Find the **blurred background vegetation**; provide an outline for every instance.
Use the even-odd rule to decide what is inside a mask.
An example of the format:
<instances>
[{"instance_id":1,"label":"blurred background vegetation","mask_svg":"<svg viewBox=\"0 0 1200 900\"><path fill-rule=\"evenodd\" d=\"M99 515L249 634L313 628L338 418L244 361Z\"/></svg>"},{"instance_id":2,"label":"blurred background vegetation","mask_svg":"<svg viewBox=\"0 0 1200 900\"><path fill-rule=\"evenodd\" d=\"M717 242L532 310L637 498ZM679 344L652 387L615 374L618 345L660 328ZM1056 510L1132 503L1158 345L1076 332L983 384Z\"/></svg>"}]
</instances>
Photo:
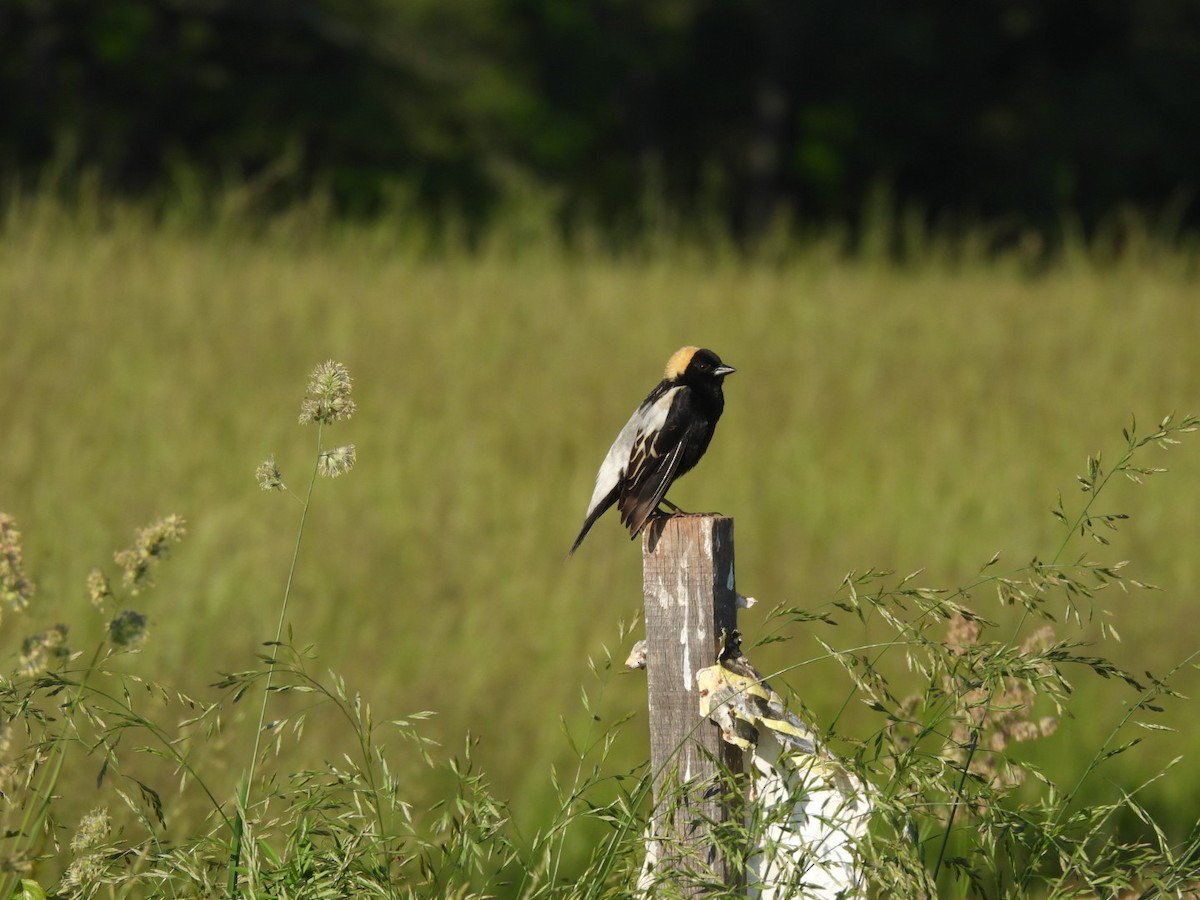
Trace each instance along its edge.
<instances>
[{"instance_id":1,"label":"blurred background vegetation","mask_svg":"<svg viewBox=\"0 0 1200 900\"><path fill-rule=\"evenodd\" d=\"M1067 212L1091 227L1125 204L1153 211L1174 227L1199 215L1191 205L1200 145L1200 8L1189 0L924 2L741 0L17 0L0 6L0 164L11 173L40 174L49 160L99 170L106 184L122 191L193 194L226 182L260 179L269 200L282 203L321 188L345 211L372 212L400 195L425 211L479 226L533 191L565 228L603 224L620 237L646 224L646 201L676 217L715 216L739 235L754 235L778 214L810 222L854 220L874 185L887 184L900 205L940 223L982 220L1003 223L1002 237L1052 226Z\"/></svg>"}]
</instances>

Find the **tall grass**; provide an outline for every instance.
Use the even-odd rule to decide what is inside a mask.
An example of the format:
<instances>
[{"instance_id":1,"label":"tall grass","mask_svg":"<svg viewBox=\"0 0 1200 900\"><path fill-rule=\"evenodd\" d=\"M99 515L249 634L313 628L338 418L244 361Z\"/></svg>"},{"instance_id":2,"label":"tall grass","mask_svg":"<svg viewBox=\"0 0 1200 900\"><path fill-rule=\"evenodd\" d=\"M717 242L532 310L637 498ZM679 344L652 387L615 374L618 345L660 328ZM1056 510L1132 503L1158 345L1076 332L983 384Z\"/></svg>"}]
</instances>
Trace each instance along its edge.
<instances>
[{"instance_id":1,"label":"tall grass","mask_svg":"<svg viewBox=\"0 0 1200 900\"><path fill-rule=\"evenodd\" d=\"M728 409L709 456L672 499L737 517L739 589L765 600L742 618L746 635L789 638L754 651L759 669L782 671L820 728L852 741L879 731L878 713L847 693L844 649L887 642L879 614L804 624L778 612L846 602L847 571L923 569L921 584L968 585L981 559L1049 559L1063 527L1048 510L1090 450L1121 451L1108 437L1129 416L1195 408L1195 255L1135 235L1120 254L1078 244L1048 268L1017 255L990 259L964 240L934 236L898 263L884 255L849 256L834 239L780 240L757 258L662 237L648 250L616 255L586 244L563 246L529 231L467 250L427 239L413 222L339 226L310 209L268 222L229 216L204 229L101 201L67 209L40 197L10 202L0 245L0 297L4 318L4 508L20 522L27 568L39 582L35 603L3 620L6 647L69 620L71 648L103 646L111 620L79 614L88 571L111 556L114 536L178 510L189 528L146 611L150 638L132 655L65 664L80 676L101 667L115 706L165 758L134 756L125 791L149 835L211 835L216 847L191 846L199 873L232 847L233 800L259 737L271 737L272 773L313 773L290 786L262 784L260 820L275 838L247 846L259 873L335 865L314 834L285 811L319 803L324 786L346 789L322 831L363 815L338 846L386 831L414 811L444 802L443 840L427 839L428 886L475 854L485 888L534 849L552 868L533 868L526 885L630 864L590 849L609 832L595 818L548 826L581 790L632 810L645 747L644 684L600 666L605 690L578 701L590 657L605 658L641 605L636 549L602 522L568 567L563 561L603 448L678 344L709 344L740 369L727 385ZM1110 601L1112 615L1080 620L1078 639L1099 640L1116 627L1103 652L1126 672L1165 672L1197 649L1185 624L1195 568L1197 462L1180 452L1169 480L1137 494L1108 484L1114 509L1136 514L1102 564L1167 589ZM279 623L279 585L296 541L295 512L258 494L252 469L265 455L303 456L286 408L315 359L340 358L356 376L359 414L344 427L361 458L307 526L279 649L264 648ZM1076 803L1099 808L1121 790L1084 776L1126 711L1086 681L1075 686L1058 734L1012 751L1056 783L1080 782ZM75 744L55 781L56 806L33 875L51 885L67 865L74 823L111 799L104 744ZM1169 696L1163 721L1177 729L1107 763L1110 783L1129 789L1196 747L1200 734ZM1194 827L1200 781L1182 766L1138 792L1138 806L1177 843ZM270 731L256 729L257 705L230 702L252 672L285 675ZM384 765L398 805L380 815L360 806L364 759ZM970 606L1021 644L1020 608L982 608L975 587ZM898 702L930 679L903 666L885 673ZM1119 837L1145 833L1137 813L1122 805L1104 824ZM403 723L386 739L364 711ZM602 768L578 760L590 731ZM471 828L455 809L494 809ZM626 854L636 844L637 822L622 818ZM1185 665L1172 684L1188 694L1196 677ZM54 716L59 693L38 708Z\"/></svg>"}]
</instances>

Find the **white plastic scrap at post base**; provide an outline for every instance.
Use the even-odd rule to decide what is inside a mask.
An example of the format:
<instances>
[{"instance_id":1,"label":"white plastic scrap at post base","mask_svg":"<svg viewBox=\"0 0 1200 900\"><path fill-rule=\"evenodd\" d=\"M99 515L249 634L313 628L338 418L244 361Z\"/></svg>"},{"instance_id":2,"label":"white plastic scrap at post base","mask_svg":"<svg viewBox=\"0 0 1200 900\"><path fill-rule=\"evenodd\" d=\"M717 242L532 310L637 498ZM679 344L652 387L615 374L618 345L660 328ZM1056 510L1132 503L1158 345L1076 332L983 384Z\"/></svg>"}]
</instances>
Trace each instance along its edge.
<instances>
[{"instance_id":1,"label":"white plastic scrap at post base","mask_svg":"<svg viewBox=\"0 0 1200 900\"><path fill-rule=\"evenodd\" d=\"M747 755L752 785L746 825L754 837L755 851L746 864L747 896L761 900L804 898L808 900L848 900L865 897L857 847L866 832L871 810L865 785L824 753L786 752L780 742L767 733Z\"/></svg>"},{"instance_id":2,"label":"white plastic scrap at post base","mask_svg":"<svg viewBox=\"0 0 1200 900\"><path fill-rule=\"evenodd\" d=\"M866 896L857 846L866 833L872 808L865 785L824 753L785 752L780 742L768 734L746 756L751 778L751 791L747 806L746 825L755 842L744 872L747 896L753 900L858 900ZM637 885L637 897L654 897L655 870L660 849L647 828L644 837L646 853Z\"/></svg>"},{"instance_id":3,"label":"white plastic scrap at post base","mask_svg":"<svg viewBox=\"0 0 1200 900\"><path fill-rule=\"evenodd\" d=\"M871 808L867 787L822 747L814 731L787 709L783 700L741 651L739 633L728 634L720 662L695 673L700 695L699 713L717 725L724 742L743 749L751 781L746 807L746 823L752 850L744 871L749 897L765 900L796 898L847 900L864 896L857 849L869 822Z\"/></svg>"}]
</instances>

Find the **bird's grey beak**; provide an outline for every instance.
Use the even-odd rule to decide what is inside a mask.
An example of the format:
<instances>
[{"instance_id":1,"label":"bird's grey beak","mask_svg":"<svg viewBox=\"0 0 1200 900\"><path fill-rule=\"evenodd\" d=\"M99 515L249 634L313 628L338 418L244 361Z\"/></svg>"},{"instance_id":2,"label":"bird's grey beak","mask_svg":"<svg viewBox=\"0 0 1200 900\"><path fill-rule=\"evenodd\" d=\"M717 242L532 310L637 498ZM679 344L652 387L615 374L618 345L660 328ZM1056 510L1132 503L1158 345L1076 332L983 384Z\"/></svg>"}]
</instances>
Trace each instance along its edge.
<instances>
[{"instance_id":1,"label":"bird's grey beak","mask_svg":"<svg viewBox=\"0 0 1200 900\"><path fill-rule=\"evenodd\" d=\"M736 368L726 365L720 365L713 371L715 376L722 377L736 372Z\"/></svg>"}]
</instances>

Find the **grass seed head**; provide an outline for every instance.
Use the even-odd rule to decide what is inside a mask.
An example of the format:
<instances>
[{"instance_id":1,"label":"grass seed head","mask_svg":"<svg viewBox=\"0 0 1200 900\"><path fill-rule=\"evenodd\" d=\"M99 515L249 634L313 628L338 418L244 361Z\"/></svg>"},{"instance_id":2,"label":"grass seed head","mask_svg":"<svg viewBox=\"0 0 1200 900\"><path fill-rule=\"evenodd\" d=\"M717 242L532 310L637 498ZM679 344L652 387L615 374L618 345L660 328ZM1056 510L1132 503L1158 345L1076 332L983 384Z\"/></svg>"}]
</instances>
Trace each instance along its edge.
<instances>
[{"instance_id":1,"label":"grass seed head","mask_svg":"<svg viewBox=\"0 0 1200 900\"><path fill-rule=\"evenodd\" d=\"M16 528L16 520L8 514L0 512L0 599L17 611L24 609L28 604L35 591L35 585L24 573L20 531Z\"/></svg>"},{"instance_id":2,"label":"grass seed head","mask_svg":"<svg viewBox=\"0 0 1200 900\"><path fill-rule=\"evenodd\" d=\"M351 397L352 380L345 366L332 360L318 366L311 377L308 389L308 395L302 403L299 423L304 424L315 422L322 424L331 424L338 421L351 418L357 406Z\"/></svg>"},{"instance_id":3,"label":"grass seed head","mask_svg":"<svg viewBox=\"0 0 1200 900\"><path fill-rule=\"evenodd\" d=\"M282 491L286 489L281 470L278 465L273 454L262 462L256 470L256 478L263 491Z\"/></svg>"},{"instance_id":4,"label":"grass seed head","mask_svg":"<svg viewBox=\"0 0 1200 900\"><path fill-rule=\"evenodd\" d=\"M114 644L121 647L134 647L144 642L147 636L147 616L132 610L125 610L118 615L109 623L108 632L109 640Z\"/></svg>"},{"instance_id":5,"label":"grass seed head","mask_svg":"<svg viewBox=\"0 0 1200 900\"><path fill-rule=\"evenodd\" d=\"M99 609L106 605L113 597L109 580L103 571L98 568L93 568L88 574L86 583L88 598L93 606Z\"/></svg>"},{"instance_id":6,"label":"grass seed head","mask_svg":"<svg viewBox=\"0 0 1200 900\"><path fill-rule=\"evenodd\" d=\"M56 662L67 658L71 654L66 642L69 627L64 624L58 624L47 630L27 637L22 644L19 669L19 674L30 678L46 671Z\"/></svg>"},{"instance_id":7,"label":"grass seed head","mask_svg":"<svg viewBox=\"0 0 1200 900\"><path fill-rule=\"evenodd\" d=\"M186 531L185 522L181 516L171 514L148 526L137 531L133 546L114 553L114 561L124 570L123 583L134 596L142 589L153 586L152 571L155 564L169 556L170 544L181 540Z\"/></svg>"},{"instance_id":8,"label":"grass seed head","mask_svg":"<svg viewBox=\"0 0 1200 900\"><path fill-rule=\"evenodd\" d=\"M111 830L111 819L106 808L100 807L93 810L82 817L77 830L71 841L71 849L76 852L80 852L90 850L102 845L107 838Z\"/></svg>"},{"instance_id":9,"label":"grass seed head","mask_svg":"<svg viewBox=\"0 0 1200 900\"><path fill-rule=\"evenodd\" d=\"M350 444L320 452L318 459L318 472L325 477L334 478L351 470L356 462L356 449L354 444Z\"/></svg>"}]
</instances>

